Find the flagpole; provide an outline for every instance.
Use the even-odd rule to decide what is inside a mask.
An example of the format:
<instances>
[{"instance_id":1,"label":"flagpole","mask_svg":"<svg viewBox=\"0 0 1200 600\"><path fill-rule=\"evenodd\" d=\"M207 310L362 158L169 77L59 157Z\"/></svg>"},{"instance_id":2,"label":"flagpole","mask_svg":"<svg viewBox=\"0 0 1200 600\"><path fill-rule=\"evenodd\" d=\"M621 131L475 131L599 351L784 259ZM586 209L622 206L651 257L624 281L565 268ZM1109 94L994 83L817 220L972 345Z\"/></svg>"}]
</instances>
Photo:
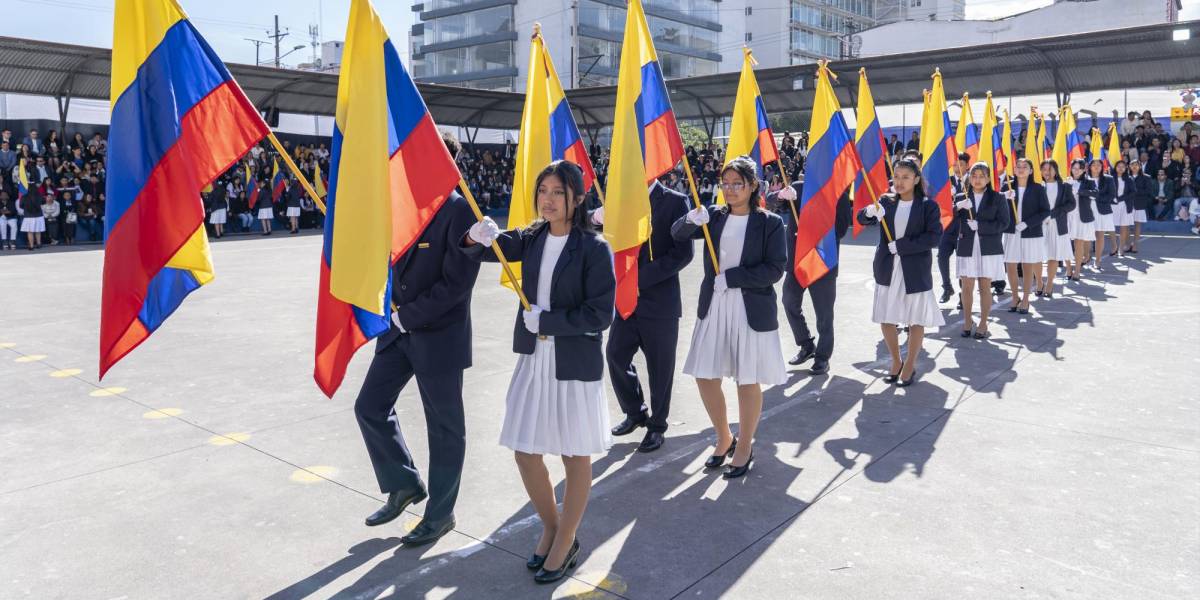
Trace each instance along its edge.
<instances>
[{"instance_id":1,"label":"flagpole","mask_svg":"<svg viewBox=\"0 0 1200 600\"><path fill-rule=\"evenodd\" d=\"M283 158L286 165L291 172L298 180L303 187L323 214L326 212L326 207L323 201L309 183L306 178L288 154L272 131L267 136L277 151Z\"/></svg>"},{"instance_id":2,"label":"flagpole","mask_svg":"<svg viewBox=\"0 0 1200 600\"><path fill-rule=\"evenodd\" d=\"M491 247L499 261L506 275L513 284L513 289L517 294L525 311L532 311L531 306L523 291L522 286L518 284L518 279L512 270L510 265L497 242L493 240ZM477 203L465 180L460 178L458 187L468 202L477 220L482 221L484 216Z\"/></svg>"},{"instance_id":3,"label":"flagpole","mask_svg":"<svg viewBox=\"0 0 1200 600\"><path fill-rule=\"evenodd\" d=\"M688 180L694 203L696 208L704 208L699 198L697 189L686 153L681 160ZM714 268L714 272L719 274L721 272L714 246L707 223L701 226L712 263Z\"/></svg>"},{"instance_id":4,"label":"flagpole","mask_svg":"<svg viewBox=\"0 0 1200 600\"><path fill-rule=\"evenodd\" d=\"M867 187L867 191L870 197L874 199L874 204L882 212L883 210L879 202L879 197L876 193L872 184L864 168L860 167L862 169L864 185ZM894 239L884 217L882 215L878 220L885 235L890 244ZM818 69L826 71L836 80L836 76L828 68L828 60L823 59L818 61ZM860 74L866 69L860 68ZM857 114L857 106L856 108L856 116Z\"/></svg>"},{"instance_id":5,"label":"flagpole","mask_svg":"<svg viewBox=\"0 0 1200 600\"><path fill-rule=\"evenodd\" d=\"M775 162L780 171L784 186L786 187L790 187L791 183L782 163L781 159L777 157ZM799 217L797 209L795 205L795 201L788 202L793 216L795 225L798 230L799 222ZM798 202L799 198L796 199Z\"/></svg>"}]
</instances>

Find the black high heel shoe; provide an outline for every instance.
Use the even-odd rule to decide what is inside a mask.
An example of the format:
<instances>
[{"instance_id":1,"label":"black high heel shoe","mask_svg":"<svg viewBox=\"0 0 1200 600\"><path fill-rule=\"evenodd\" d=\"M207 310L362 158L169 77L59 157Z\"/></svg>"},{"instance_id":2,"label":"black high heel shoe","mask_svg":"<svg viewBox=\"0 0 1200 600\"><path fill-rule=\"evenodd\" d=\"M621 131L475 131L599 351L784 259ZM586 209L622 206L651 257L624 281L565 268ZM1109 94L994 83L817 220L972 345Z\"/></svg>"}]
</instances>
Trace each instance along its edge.
<instances>
[{"instance_id":1,"label":"black high heel shoe","mask_svg":"<svg viewBox=\"0 0 1200 600\"><path fill-rule=\"evenodd\" d=\"M736 448L737 439L735 436L729 447L725 453L710 456L705 462L703 466L707 469L715 469L721 467L724 463L725 459L732 457Z\"/></svg>"},{"instance_id":2,"label":"black high heel shoe","mask_svg":"<svg viewBox=\"0 0 1200 600\"><path fill-rule=\"evenodd\" d=\"M565 577L568 571L576 566L580 547L578 540L576 539L559 568L552 571L547 571L542 565L534 575L534 581L540 584L552 583L560 580Z\"/></svg>"},{"instance_id":3,"label":"black high heel shoe","mask_svg":"<svg viewBox=\"0 0 1200 600\"><path fill-rule=\"evenodd\" d=\"M541 569L543 566L547 557L546 555L540 555L535 553L532 553L526 564L527 569L535 572Z\"/></svg>"},{"instance_id":4,"label":"black high heel shoe","mask_svg":"<svg viewBox=\"0 0 1200 600\"><path fill-rule=\"evenodd\" d=\"M916 378L916 373L914 369L914 373L906 380L900 380L896 383L896 387L906 387L911 386L914 382Z\"/></svg>"},{"instance_id":5,"label":"black high heel shoe","mask_svg":"<svg viewBox=\"0 0 1200 600\"><path fill-rule=\"evenodd\" d=\"M742 477L748 473L754 458L752 451L751 454L747 461L744 465L738 466L731 464L727 466L723 474L724 479L729 480Z\"/></svg>"},{"instance_id":6,"label":"black high heel shoe","mask_svg":"<svg viewBox=\"0 0 1200 600\"><path fill-rule=\"evenodd\" d=\"M881 379L886 383L892 384L898 381L899 376L900 372L899 371L895 373L890 373L886 376Z\"/></svg>"}]
</instances>

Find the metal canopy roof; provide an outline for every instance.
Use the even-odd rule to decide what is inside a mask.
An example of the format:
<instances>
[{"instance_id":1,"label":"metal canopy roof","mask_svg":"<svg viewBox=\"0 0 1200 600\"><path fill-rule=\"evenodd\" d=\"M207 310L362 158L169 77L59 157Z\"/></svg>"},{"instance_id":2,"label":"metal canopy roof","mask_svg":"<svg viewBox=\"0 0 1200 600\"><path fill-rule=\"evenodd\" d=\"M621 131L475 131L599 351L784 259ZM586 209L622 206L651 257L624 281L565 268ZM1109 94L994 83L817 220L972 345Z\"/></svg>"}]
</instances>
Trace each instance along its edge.
<instances>
[{"instance_id":1,"label":"metal canopy roof","mask_svg":"<svg viewBox=\"0 0 1200 600\"><path fill-rule=\"evenodd\" d=\"M935 66L941 69L949 97L965 91L980 95L989 89L997 96L1087 91L1200 82L1200 20L1038 39L832 62L829 67L842 78L835 88L844 107L853 107L858 68L866 67L876 104L887 105L918 102ZM0 91L51 96L108 99L111 50L0 36ZM332 115L336 105L337 75L229 63L229 69L255 105L264 110L273 107L288 113ZM525 95L421 83L417 85L438 124L503 129L518 129ZM731 114L739 73L730 73L667 81L677 119L713 119ZM801 65L757 70L756 74L768 112L806 112L812 104L814 65ZM612 123L615 86L573 89L567 95L582 127L592 129ZM1190 29L1190 40L1173 42L1174 30Z\"/></svg>"}]
</instances>

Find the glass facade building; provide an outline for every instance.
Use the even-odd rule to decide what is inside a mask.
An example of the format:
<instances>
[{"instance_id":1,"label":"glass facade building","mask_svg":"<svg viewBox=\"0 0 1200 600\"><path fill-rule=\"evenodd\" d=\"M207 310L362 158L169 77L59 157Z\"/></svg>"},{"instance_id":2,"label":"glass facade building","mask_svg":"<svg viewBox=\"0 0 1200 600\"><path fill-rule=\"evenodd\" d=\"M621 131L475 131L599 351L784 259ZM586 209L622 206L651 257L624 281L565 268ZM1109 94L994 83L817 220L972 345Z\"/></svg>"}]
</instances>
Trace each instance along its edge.
<instances>
[{"instance_id":1,"label":"glass facade building","mask_svg":"<svg viewBox=\"0 0 1200 600\"><path fill-rule=\"evenodd\" d=\"M791 0L789 64L813 63L822 58L838 59L842 56L851 35L876 25L876 0Z\"/></svg>"},{"instance_id":2,"label":"glass facade building","mask_svg":"<svg viewBox=\"0 0 1200 600\"><path fill-rule=\"evenodd\" d=\"M418 13L417 23L413 27L410 37L413 74L418 81L450 84L483 89L514 90L517 73L514 46L518 37L514 25L517 0L425 0L414 5L413 10Z\"/></svg>"}]
</instances>

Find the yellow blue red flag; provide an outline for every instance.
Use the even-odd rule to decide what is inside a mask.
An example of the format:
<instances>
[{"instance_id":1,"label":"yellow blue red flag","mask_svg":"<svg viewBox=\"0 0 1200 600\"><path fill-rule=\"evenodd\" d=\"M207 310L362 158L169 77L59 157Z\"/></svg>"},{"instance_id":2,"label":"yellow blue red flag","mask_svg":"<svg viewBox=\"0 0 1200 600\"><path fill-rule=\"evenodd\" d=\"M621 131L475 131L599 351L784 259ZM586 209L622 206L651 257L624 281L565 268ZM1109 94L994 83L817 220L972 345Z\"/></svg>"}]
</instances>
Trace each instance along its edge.
<instances>
[{"instance_id":1,"label":"yellow blue red flag","mask_svg":"<svg viewBox=\"0 0 1200 600\"><path fill-rule=\"evenodd\" d=\"M759 179L763 179L765 165L779 160L779 154L769 122L768 115L754 73L753 68L756 63L749 49L744 48L744 58L735 100L728 144L725 153L725 165L740 156L750 156L758 168ZM719 190L717 203L724 203L723 195Z\"/></svg>"},{"instance_id":2,"label":"yellow blue red flag","mask_svg":"<svg viewBox=\"0 0 1200 600\"><path fill-rule=\"evenodd\" d=\"M928 197L939 205L943 227L948 226L953 219L952 200L953 193L949 179L949 174L957 155L955 143L950 131L942 78L938 69L933 76L933 85L924 111L920 136L920 144L922 159L922 178L925 191Z\"/></svg>"},{"instance_id":3,"label":"yellow blue red flag","mask_svg":"<svg viewBox=\"0 0 1200 600\"><path fill-rule=\"evenodd\" d=\"M968 93L964 93L961 99L962 109L955 136L955 145L958 153L967 153L970 157L969 164L973 164L978 160L980 140L980 126L975 124Z\"/></svg>"},{"instance_id":4,"label":"yellow blue red flag","mask_svg":"<svg viewBox=\"0 0 1200 600\"><path fill-rule=\"evenodd\" d=\"M214 278L204 223L204 208L198 192L270 131L216 54L203 39L174 0L117 0L115 5L111 79L112 110L109 141L104 263L100 334L99 376L150 336L178 308L186 296Z\"/></svg>"},{"instance_id":5,"label":"yellow blue red flag","mask_svg":"<svg viewBox=\"0 0 1200 600\"><path fill-rule=\"evenodd\" d=\"M877 115L865 68L861 68L859 74L857 113L857 120L855 132L855 145L863 166L855 178L853 205L855 213L876 201L879 195L885 192L889 187L888 164L888 150ZM863 226L854 218L853 223L853 234L856 238Z\"/></svg>"}]
</instances>

